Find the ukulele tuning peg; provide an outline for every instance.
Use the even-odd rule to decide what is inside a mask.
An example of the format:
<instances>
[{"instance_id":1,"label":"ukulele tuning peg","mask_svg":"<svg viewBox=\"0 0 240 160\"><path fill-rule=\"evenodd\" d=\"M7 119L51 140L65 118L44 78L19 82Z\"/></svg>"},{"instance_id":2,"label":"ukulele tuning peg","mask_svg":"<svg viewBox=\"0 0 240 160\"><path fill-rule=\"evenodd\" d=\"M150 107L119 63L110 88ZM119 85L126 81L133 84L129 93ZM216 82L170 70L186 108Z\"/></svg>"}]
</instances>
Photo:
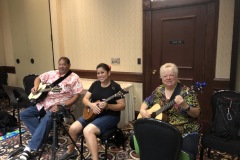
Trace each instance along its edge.
<instances>
[{"instance_id":1,"label":"ukulele tuning peg","mask_svg":"<svg viewBox=\"0 0 240 160\"><path fill-rule=\"evenodd\" d=\"M196 86L200 88L205 87L206 86L206 82L196 82Z\"/></svg>"},{"instance_id":2,"label":"ukulele tuning peg","mask_svg":"<svg viewBox=\"0 0 240 160\"><path fill-rule=\"evenodd\" d=\"M206 82L202 82L201 84L200 82L201 87L205 87L206 86Z\"/></svg>"},{"instance_id":3,"label":"ukulele tuning peg","mask_svg":"<svg viewBox=\"0 0 240 160\"><path fill-rule=\"evenodd\" d=\"M196 86L197 90L202 92L202 88L206 86L206 82L196 82Z\"/></svg>"}]
</instances>

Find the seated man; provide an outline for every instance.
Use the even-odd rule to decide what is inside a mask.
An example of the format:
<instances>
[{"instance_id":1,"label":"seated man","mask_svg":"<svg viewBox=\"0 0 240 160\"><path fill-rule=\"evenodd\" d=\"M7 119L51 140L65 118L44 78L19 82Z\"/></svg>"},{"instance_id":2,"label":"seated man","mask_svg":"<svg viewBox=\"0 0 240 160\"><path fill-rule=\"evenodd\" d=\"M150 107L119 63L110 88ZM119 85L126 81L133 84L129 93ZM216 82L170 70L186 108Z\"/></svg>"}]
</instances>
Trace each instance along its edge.
<instances>
[{"instance_id":1,"label":"seated man","mask_svg":"<svg viewBox=\"0 0 240 160\"><path fill-rule=\"evenodd\" d=\"M28 144L25 148L23 152L20 157L20 159L25 160L29 159L31 156L31 151L37 151L41 146L43 142L45 136L48 136L53 123L52 117L52 113L58 111L58 105L61 105L71 110L71 106L78 100L80 94L82 93L83 89L82 83L78 75L70 71L70 65L71 67L70 60L66 57L61 57L58 62L58 70L49 71L42 74L37 77L34 82L34 86L31 91L32 91L33 95L38 91L40 83L49 85L58 83L55 89L59 88L58 92L49 91L44 99L37 103L36 106L31 106L27 108L20 113L20 117L21 119L28 129L32 136L32 137ZM60 81L59 80L60 76L65 78L63 79Z\"/></svg>"}]
</instances>

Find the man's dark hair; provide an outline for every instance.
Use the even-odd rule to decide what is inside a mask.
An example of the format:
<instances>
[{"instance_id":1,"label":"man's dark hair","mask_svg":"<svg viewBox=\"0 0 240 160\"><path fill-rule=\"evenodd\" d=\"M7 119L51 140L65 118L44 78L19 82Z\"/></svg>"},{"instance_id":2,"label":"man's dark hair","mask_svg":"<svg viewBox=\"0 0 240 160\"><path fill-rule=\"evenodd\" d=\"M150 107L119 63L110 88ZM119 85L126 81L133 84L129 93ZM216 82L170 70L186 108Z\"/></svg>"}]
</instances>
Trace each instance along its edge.
<instances>
[{"instance_id":1,"label":"man's dark hair","mask_svg":"<svg viewBox=\"0 0 240 160\"><path fill-rule=\"evenodd\" d=\"M58 62L61 60L64 60L67 64L71 64L69 58L65 57L61 57Z\"/></svg>"}]
</instances>

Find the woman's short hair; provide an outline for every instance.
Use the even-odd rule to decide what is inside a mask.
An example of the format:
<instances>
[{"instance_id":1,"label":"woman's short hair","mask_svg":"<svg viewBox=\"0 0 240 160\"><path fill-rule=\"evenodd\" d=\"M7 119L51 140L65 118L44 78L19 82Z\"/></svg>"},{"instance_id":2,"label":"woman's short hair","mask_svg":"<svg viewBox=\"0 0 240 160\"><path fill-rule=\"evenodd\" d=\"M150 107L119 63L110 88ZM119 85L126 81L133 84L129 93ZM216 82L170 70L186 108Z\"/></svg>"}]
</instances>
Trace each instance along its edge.
<instances>
[{"instance_id":1,"label":"woman's short hair","mask_svg":"<svg viewBox=\"0 0 240 160\"><path fill-rule=\"evenodd\" d=\"M111 67L108 65L104 63L101 63L97 65L96 69L101 68L102 68L108 72L111 71Z\"/></svg>"},{"instance_id":2,"label":"woman's short hair","mask_svg":"<svg viewBox=\"0 0 240 160\"><path fill-rule=\"evenodd\" d=\"M160 77L164 76L162 75L165 69L170 68L171 68L175 75L178 76L178 67L173 63L167 63L163 64L160 68Z\"/></svg>"}]
</instances>

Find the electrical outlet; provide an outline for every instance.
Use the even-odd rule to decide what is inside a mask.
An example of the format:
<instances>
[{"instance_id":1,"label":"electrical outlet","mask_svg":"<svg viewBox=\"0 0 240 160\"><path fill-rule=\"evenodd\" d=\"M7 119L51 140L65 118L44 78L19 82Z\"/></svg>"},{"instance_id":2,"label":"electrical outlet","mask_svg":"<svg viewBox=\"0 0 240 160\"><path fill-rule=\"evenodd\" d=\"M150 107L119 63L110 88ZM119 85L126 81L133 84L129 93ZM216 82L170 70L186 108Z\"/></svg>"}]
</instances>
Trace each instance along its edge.
<instances>
[{"instance_id":1,"label":"electrical outlet","mask_svg":"<svg viewBox=\"0 0 240 160\"><path fill-rule=\"evenodd\" d=\"M114 64L120 64L120 58L111 58L111 63Z\"/></svg>"},{"instance_id":2,"label":"electrical outlet","mask_svg":"<svg viewBox=\"0 0 240 160\"><path fill-rule=\"evenodd\" d=\"M141 58L137 58L137 64L141 64Z\"/></svg>"}]
</instances>

